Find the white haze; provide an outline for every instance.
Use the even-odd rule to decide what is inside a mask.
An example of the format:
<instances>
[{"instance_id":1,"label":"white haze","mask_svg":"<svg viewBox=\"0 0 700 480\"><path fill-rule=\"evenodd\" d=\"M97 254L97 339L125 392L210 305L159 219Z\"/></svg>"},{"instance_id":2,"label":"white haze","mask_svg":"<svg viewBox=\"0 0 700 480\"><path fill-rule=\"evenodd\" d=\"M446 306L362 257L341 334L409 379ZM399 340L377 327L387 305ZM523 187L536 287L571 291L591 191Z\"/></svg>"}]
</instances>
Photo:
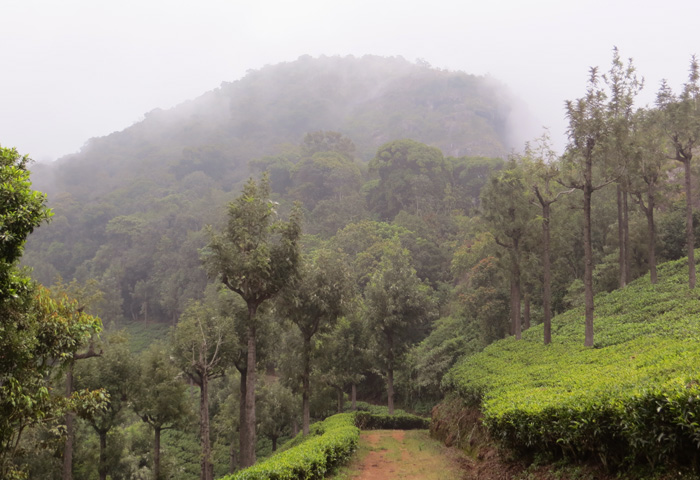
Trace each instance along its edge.
<instances>
[{"instance_id":1,"label":"white haze","mask_svg":"<svg viewBox=\"0 0 700 480\"><path fill-rule=\"evenodd\" d=\"M78 150L91 137L102 136L127 127L155 108L168 108L245 75L246 71L305 55L399 55L411 61L421 58L436 67L493 77L508 86L529 108L536 121L517 126L523 138L540 134L542 126L547 126L560 151L565 144L564 100L583 96L590 65L608 69L613 45L619 47L622 57L632 57L647 86L640 103L651 103L663 77L677 90L685 80L691 54L700 53L700 40L694 28L700 18L700 3L695 0L641 1L592 0L588 1L534 0L468 1L306 0L291 1L191 0L127 0L116 2L88 0L3 0L0 4L0 58L3 72L0 76L0 145L13 146L39 160L50 160Z\"/></svg>"}]
</instances>

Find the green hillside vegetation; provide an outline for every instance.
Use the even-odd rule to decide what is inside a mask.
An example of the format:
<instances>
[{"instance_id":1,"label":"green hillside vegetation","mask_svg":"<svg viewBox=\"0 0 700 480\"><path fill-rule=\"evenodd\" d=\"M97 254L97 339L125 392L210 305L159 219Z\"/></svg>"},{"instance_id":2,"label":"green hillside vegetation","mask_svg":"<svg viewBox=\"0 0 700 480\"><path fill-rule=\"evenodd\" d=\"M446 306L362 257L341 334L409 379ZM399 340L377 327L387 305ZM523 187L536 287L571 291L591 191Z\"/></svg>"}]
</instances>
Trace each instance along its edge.
<instances>
[{"instance_id":1,"label":"green hillside vegetation","mask_svg":"<svg viewBox=\"0 0 700 480\"><path fill-rule=\"evenodd\" d=\"M443 382L444 387L458 393L467 403L481 407L484 421L493 437L512 449L573 458L596 457L609 466L633 465L638 462L654 465L694 461L700 438L700 291L687 289L687 261L683 259L659 266L659 284L651 285L648 275L635 281L622 290L596 296L596 338L594 349L583 347L583 308L576 308L555 317L552 324L552 345L542 345L543 329L541 325L525 331L521 342L512 337L496 342L477 354L463 360L446 375Z\"/></svg>"}]
</instances>

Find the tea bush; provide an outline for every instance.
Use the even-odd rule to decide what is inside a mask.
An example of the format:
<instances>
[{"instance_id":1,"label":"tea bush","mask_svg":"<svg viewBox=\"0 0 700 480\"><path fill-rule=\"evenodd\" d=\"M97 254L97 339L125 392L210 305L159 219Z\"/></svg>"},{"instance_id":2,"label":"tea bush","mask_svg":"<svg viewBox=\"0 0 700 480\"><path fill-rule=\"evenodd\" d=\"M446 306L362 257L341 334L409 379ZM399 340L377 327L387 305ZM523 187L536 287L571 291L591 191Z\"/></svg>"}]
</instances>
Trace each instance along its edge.
<instances>
[{"instance_id":1,"label":"tea bush","mask_svg":"<svg viewBox=\"0 0 700 480\"><path fill-rule=\"evenodd\" d=\"M522 342L509 338L493 344L480 353L462 360L443 378L443 387L456 392L469 404L480 406L484 422L493 436L510 448L575 457L596 455L604 464L613 465L644 461L653 465L670 461L691 461L700 444L700 291L687 289L687 267L684 259L662 265L659 269L660 284L651 285L647 277L633 282L624 289L596 296L594 348L583 348L584 316L582 307L555 317L552 328L553 344L543 346L543 331L541 325L524 332Z\"/></svg>"}]
</instances>

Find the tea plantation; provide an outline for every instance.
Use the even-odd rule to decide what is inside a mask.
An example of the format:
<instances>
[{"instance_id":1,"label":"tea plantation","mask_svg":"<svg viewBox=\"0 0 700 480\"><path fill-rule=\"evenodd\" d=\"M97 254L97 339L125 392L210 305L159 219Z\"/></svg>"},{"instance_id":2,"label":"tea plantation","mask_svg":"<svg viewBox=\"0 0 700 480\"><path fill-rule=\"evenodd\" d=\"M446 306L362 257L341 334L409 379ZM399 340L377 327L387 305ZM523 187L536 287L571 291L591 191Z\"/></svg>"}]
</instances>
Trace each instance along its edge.
<instances>
[{"instance_id":1,"label":"tea plantation","mask_svg":"<svg viewBox=\"0 0 700 480\"><path fill-rule=\"evenodd\" d=\"M658 285L651 285L647 275L622 289L595 297L594 348L583 348L584 314L582 308L569 311L552 319L553 344L544 346L542 324L525 332L521 341L510 338L492 344L482 352L461 361L444 377L443 386L459 395L468 404L481 407L484 422L492 437L510 449L552 457L593 458L612 468L642 463L651 465L696 463L700 445L700 289L688 290L686 259L661 265Z\"/></svg>"}]
</instances>

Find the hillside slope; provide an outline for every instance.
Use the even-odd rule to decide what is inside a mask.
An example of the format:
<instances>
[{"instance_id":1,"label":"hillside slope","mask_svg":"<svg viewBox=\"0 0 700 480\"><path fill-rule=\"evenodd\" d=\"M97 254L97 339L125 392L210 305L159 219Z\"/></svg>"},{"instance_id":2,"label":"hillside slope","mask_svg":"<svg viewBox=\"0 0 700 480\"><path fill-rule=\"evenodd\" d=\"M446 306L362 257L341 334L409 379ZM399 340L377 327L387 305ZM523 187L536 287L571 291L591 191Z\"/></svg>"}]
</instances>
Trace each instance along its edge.
<instances>
[{"instance_id":1,"label":"hillside slope","mask_svg":"<svg viewBox=\"0 0 700 480\"><path fill-rule=\"evenodd\" d=\"M509 338L491 345L481 353L465 359L450 371L443 381L445 387L461 396L467 403L480 406L484 421L492 436L508 447L518 450L574 458L595 458L610 466L630 465L641 462L655 465L666 463L693 463L700 440L700 291L687 289L687 261L683 259L660 266L658 285L651 285L647 276L632 283L624 289L596 297L595 348L583 348L583 309L575 309L553 319L553 344L544 347L542 325L534 327L524 333L522 342Z\"/></svg>"}]
</instances>

